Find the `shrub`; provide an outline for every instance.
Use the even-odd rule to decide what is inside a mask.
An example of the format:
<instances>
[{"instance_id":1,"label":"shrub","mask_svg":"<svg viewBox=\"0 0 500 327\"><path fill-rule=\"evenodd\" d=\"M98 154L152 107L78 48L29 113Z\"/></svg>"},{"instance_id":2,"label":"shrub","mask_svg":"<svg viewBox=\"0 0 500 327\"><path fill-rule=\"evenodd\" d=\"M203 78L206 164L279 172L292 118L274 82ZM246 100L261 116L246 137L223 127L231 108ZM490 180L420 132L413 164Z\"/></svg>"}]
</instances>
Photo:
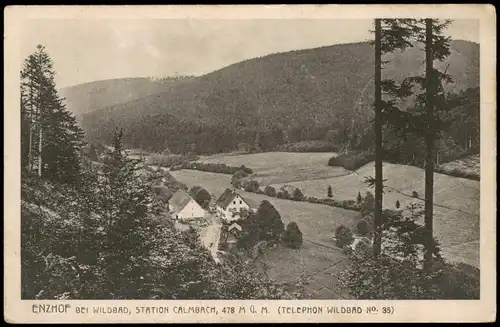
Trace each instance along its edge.
<instances>
[{"instance_id":1,"label":"shrub","mask_svg":"<svg viewBox=\"0 0 500 327\"><path fill-rule=\"evenodd\" d=\"M336 242L338 247L342 248L345 246L343 245L348 245L352 244L354 240L353 235L350 229L343 225L341 225L336 229L335 234Z\"/></svg>"},{"instance_id":2,"label":"shrub","mask_svg":"<svg viewBox=\"0 0 500 327\"><path fill-rule=\"evenodd\" d=\"M355 254L362 257L367 257L371 255L373 250L371 245L368 240L364 239L360 239L356 245L356 246L354 250Z\"/></svg>"},{"instance_id":3,"label":"shrub","mask_svg":"<svg viewBox=\"0 0 500 327\"><path fill-rule=\"evenodd\" d=\"M374 160L374 156L371 153L357 152L347 154L343 154L336 156L330 158L328 162L328 166L339 166L352 171L356 170L362 166Z\"/></svg>"},{"instance_id":4,"label":"shrub","mask_svg":"<svg viewBox=\"0 0 500 327\"><path fill-rule=\"evenodd\" d=\"M238 168L241 170L247 173L248 174L252 174L253 172L253 170L252 169L245 166L246 165L242 165Z\"/></svg>"},{"instance_id":5,"label":"shrub","mask_svg":"<svg viewBox=\"0 0 500 327\"><path fill-rule=\"evenodd\" d=\"M299 248L302 244L302 234L298 226L295 222L290 222L287 226L283 239L283 241L285 245L291 248Z\"/></svg>"},{"instance_id":6,"label":"shrub","mask_svg":"<svg viewBox=\"0 0 500 327\"><path fill-rule=\"evenodd\" d=\"M281 199L285 199L287 198L284 192L283 191L279 191L278 193L277 191L277 198Z\"/></svg>"},{"instance_id":7,"label":"shrub","mask_svg":"<svg viewBox=\"0 0 500 327\"><path fill-rule=\"evenodd\" d=\"M372 231L372 227L368 221L364 219L360 219L362 220L359 220L356 226L357 231L360 235L365 236L371 233Z\"/></svg>"},{"instance_id":8,"label":"shrub","mask_svg":"<svg viewBox=\"0 0 500 327\"><path fill-rule=\"evenodd\" d=\"M414 198L418 198L419 196L419 194L415 191L412 192L412 197Z\"/></svg>"},{"instance_id":9,"label":"shrub","mask_svg":"<svg viewBox=\"0 0 500 327\"><path fill-rule=\"evenodd\" d=\"M186 156L174 154L157 154L155 155L149 156L146 160L146 164L149 165L161 166L166 167L170 167L174 166L188 164L189 160Z\"/></svg>"},{"instance_id":10,"label":"shrub","mask_svg":"<svg viewBox=\"0 0 500 327\"><path fill-rule=\"evenodd\" d=\"M342 252L346 255L351 255L353 252L353 250L351 246L349 245L344 245L342 249Z\"/></svg>"},{"instance_id":11,"label":"shrub","mask_svg":"<svg viewBox=\"0 0 500 327\"><path fill-rule=\"evenodd\" d=\"M416 223L421 220L423 213L420 206L409 208L409 215L392 221L390 231L384 231L382 237L384 244L384 253L377 258L370 255L365 244L361 245L359 251L366 250L367 256L357 255L351 256L350 267L341 273L339 277L340 286L347 289L352 296L358 299L431 299L441 298L438 290L437 275L432 271L425 271L420 262L424 252L423 247L413 241L413 235L420 224ZM441 260L438 245L433 241L436 251L433 258L433 270Z\"/></svg>"},{"instance_id":12,"label":"shrub","mask_svg":"<svg viewBox=\"0 0 500 327\"><path fill-rule=\"evenodd\" d=\"M189 193L198 204L202 207L206 209L210 203L211 197L210 193L205 189L199 186L194 186L190 189Z\"/></svg>"},{"instance_id":13,"label":"shrub","mask_svg":"<svg viewBox=\"0 0 500 327\"><path fill-rule=\"evenodd\" d=\"M479 269L462 263L452 263L445 266L440 280L439 287L445 299L479 299L480 295L480 274Z\"/></svg>"},{"instance_id":14,"label":"shrub","mask_svg":"<svg viewBox=\"0 0 500 327\"><path fill-rule=\"evenodd\" d=\"M237 170L233 175L231 180L231 184L236 188L240 188L242 184L241 182L243 178L247 177L248 175L246 172L240 169L241 170Z\"/></svg>"},{"instance_id":15,"label":"shrub","mask_svg":"<svg viewBox=\"0 0 500 327\"><path fill-rule=\"evenodd\" d=\"M234 180L232 183L232 185L236 188L241 188L242 186L242 180L240 179L236 179L238 180Z\"/></svg>"},{"instance_id":16,"label":"shrub","mask_svg":"<svg viewBox=\"0 0 500 327\"><path fill-rule=\"evenodd\" d=\"M248 176L248 172L247 174L244 170L239 169L241 170L238 170L234 173L232 177L232 181L236 180L237 179L241 179L247 176Z\"/></svg>"},{"instance_id":17,"label":"shrub","mask_svg":"<svg viewBox=\"0 0 500 327\"><path fill-rule=\"evenodd\" d=\"M259 183L257 181L253 180L251 181L249 181L247 185L245 187L245 191L250 192L256 193L259 189Z\"/></svg>"},{"instance_id":18,"label":"shrub","mask_svg":"<svg viewBox=\"0 0 500 327\"><path fill-rule=\"evenodd\" d=\"M314 203L319 203L320 201L320 200L314 197L308 197L307 200L307 202Z\"/></svg>"},{"instance_id":19,"label":"shrub","mask_svg":"<svg viewBox=\"0 0 500 327\"><path fill-rule=\"evenodd\" d=\"M445 169L440 167L435 167L435 172L448 175L455 177L464 178L472 180L480 181L480 174L475 172L469 171L465 171L458 168L449 169Z\"/></svg>"},{"instance_id":20,"label":"shrub","mask_svg":"<svg viewBox=\"0 0 500 327\"><path fill-rule=\"evenodd\" d=\"M356 202L353 200L344 200L343 203L344 203L346 207L353 206L354 206Z\"/></svg>"},{"instance_id":21,"label":"shrub","mask_svg":"<svg viewBox=\"0 0 500 327\"><path fill-rule=\"evenodd\" d=\"M374 212L375 206L375 200L374 196L371 192L367 191L365 197L361 206L361 212L363 216L369 213L370 213Z\"/></svg>"},{"instance_id":22,"label":"shrub","mask_svg":"<svg viewBox=\"0 0 500 327\"><path fill-rule=\"evenodd\" d=\"M186 158L190 161L195 161L199 159L199 157L196 153L192 152L188 152L186 155Z\"/></svg>"},{"instance_id":23,"label":"shrub","mask_svg":"<svg viewBox=\"0 0 500 327\"><path fill-rule=\"evenodd\" d=\"M362 218L362 220L365 220L369 225L370 226L373 228L374 224L374 215L375 214L371 213L367 215Z\"/></svg>"},{"instance_id":24,"label":"shrub","mask_svg":"<svg viewBox=\"0 0 500 327\"><path fill-rule=\"evenodd\" d=\"M232 167L225 164L210 163L191 162L183 163L181 169L187 169L203 171L208 172L227 174L234 175L237 171L241 170L248 174L252 174L253 173L252 169L248 168L243 165L239 167Z\"/></svg>"},{"instance_id":25,"label":"shrub","mask_svg":"<svg viewBox=\"0 0 500 327\"><path fill-rule=\"evenodd\" d=\"M154 185L156 186L152 186L153 192L154 195L166 202L168 202L173 195L173 192L167 187L163 185Z\"/></svg>"},{"instance_id":26,"label":"shrub","mask_svg":"<svg viewBox=\"0 0 500 327\"><path fill-rule=\"evenodd\" d=\"M251 215L246 220L242 221L243 233L238 240L239 247L248 248L253 246L260 241L266 241L270 242L279 240L281 237L285 229L280 214L272 204L268 200L263 200L260 205L256 213Z\"/></svg>"},{"instance_id":27,"label":"shrub","mask_svg":"<svg viewBox=\"0 0 500 327\"><path fill-rule=\"evenodd\" d=\"M266 186L264 191L266 195L270 196L271 197L276 197L276 189L274 187L270 186Z\"/></svg>"},{"instance_id":28,"label":"shrub","mask_svg":"<svg viewBox=\"0 0 500 327\"><path fill-rule=\"evenodd\" d=\"M384 209L382 212L383 225L386 227L391 224L395 221L400 220L402 216L402 213L399 211L388 209ZM366 218L367 217L363 218L366 219Z\"/></svg>"},{"instance_id":29,"label":"shrub","mask_svg":"<svg viewBox=\"0 0 500 327\"><path fill-rule=\"evenodd\" d=\"M302 201L304 199L304 195L303 194L299 188L295 188L293 195L293 199L296 201Z\"/></svg>"},{"instance_id":30,"label":"shrub","mask_svg":"<svg viewBox=\"0 0 500 327\"><path fill-rule=\"evenodd\" d=\"M321 140L311 140L309 141L303 141L301 142L284 144L278 148L280 151L291 152L337 152L339 148L330 142Z\"/></svg>"}]
</instances>

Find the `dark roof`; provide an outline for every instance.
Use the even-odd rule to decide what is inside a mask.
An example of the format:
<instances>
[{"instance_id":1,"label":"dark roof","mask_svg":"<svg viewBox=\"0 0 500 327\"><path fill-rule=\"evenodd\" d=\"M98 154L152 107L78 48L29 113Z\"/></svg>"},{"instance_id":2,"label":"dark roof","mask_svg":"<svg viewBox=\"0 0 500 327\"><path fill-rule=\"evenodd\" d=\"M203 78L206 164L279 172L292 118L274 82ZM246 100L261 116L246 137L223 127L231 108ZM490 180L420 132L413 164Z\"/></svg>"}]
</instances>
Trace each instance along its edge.
<instances>
[{"instance_id":1,"label":"dark roof","mask_svg":"<svg viewBox=\"0 0 500 327\"><path fill-rule=\"evenodd\" d=\"M227 207L236 196L240 196L249 206L251 206L246 199L245 199L240 195L233 190L229 189L226 189L219 198L216 203L216 205L226 209Z\"/></svg>"},{"instance_id":2,"label":"dark roof","mask_svg":"<svg viewBox=\"0 0 500 327\"><path fill-rule=\"evenodd\" d=\"M172 197L169 202L169 203L176 212L178 212L184 208L189 202L192 198L191 196L181 189L179 189Z\"/></svg>"}]
</instances>

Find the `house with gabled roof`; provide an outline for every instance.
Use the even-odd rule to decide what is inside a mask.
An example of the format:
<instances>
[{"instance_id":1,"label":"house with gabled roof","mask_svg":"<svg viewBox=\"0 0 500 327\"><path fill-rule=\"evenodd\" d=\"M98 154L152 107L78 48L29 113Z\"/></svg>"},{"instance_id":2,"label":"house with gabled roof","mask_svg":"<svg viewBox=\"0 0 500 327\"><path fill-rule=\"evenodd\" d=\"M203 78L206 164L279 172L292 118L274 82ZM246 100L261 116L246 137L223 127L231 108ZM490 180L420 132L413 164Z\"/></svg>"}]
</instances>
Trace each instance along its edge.
<instances>
[{"instance_id":1,"label":"house with gabled roof","mask_svg":"<svg viewBox=\"0 0 500 327\"><path fill-rule=\"evenodd\" d=\"M205 218L205 210L187 193L183 190L179 189L172 197L169 201L169 211L174 219L186 219Z\"/></svg>"},{"instance_id":2,"label":"house with gabled roof","mask_svg":"<svg viewBox=\"0 0 500 327\"><path fill-rule=\"evenodd\" d=\"M221 228L219 243L223 250L228 250L234 246L237 242L242 233L242 226L237 223L238 222L234 222L232 223L223 225Z\"/></svg>"},{"instance_id":3,"label":"house with gabled roof","mask_svg":"<svg viewBox=\"0 0 500 327\"><path fill-rule=\"evenodd\" d=\"M239 194L234 190L226 189L219 198L216 202L216 208L217 216L222 219L226 221L234 221L242 218L242 213L252 211L251 204L246 200Z\"/></svg>"}]
</instances>

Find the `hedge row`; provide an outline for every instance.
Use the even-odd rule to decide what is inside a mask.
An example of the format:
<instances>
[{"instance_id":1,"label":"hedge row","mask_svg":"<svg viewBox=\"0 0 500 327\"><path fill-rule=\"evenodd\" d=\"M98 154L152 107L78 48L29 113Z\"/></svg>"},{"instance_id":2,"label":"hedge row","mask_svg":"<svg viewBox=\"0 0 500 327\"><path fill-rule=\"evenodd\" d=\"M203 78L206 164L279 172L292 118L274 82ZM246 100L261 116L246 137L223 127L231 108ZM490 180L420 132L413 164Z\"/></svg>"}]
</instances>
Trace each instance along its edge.
<instances>
[{"instance_id":1,"label":"hedge row","mask_svg":"<svg viewBox=\"0 0 500 327\"><path fill-rule=\"evenodd\" d=\"M275 191L277 190L271 186L266 186L263 192L260 188L248 192L260 194L264 194L271 197L275 197L281 199L286 199L294 201L299 201L318 204L322 204L327 205L333 207L337 207L345 209L359 212L361 209L361 205L353 200L345 200L341 201L330 198L319 199L314 197L305 197L300 189L296 187L292 195L286 190ZM247 189L244 190L249 191Z\"/></svg>"},{"instance_id":2,"label":"hedge row","mask_svg":"<svg viewBox=\"0 0 500 327\"><path fill-rule=\"evenodd\" d=\"M192 160L196 160L196 158L191 158L183 155L173 154L153 154L155 155L148 156L145 163L148 165L160 166L165 167L170 167L187 164L188 162Z\"/></svg>"},{"instance_id":3,"label":"hedge row","mask_svg":"<svg viewBox=\"0 0 500 327\"><path fill-rule=\"evenodd\" d=\"M175 166L170 169L172 170L187 169L208 172L217 173L228 174L232 175L238 171L241 170L249 174L253 174L253 170L243 165L239 167L226 166L226 164L210 163L188 162L181 165Z\"/></svg>"},{"instance_id":4,"label":"hedge row","mask_svg":"<svg viewBox=\"0 0 500 327\"><path fill-rule=\"evenodd\" d=\"M348 170L354 171L366 164L374 160L374 155L370 153L360 152L352 152L354 153L343 154L336 156L330 158L328 162L328 166L340 166Z\"/></svg>"},{"instance_id":5,"label":"hedge row","mask_svg":"<svg viewBox=\"0 0 500 327\"><path fill-rule=\"evenodd\" d=\"M479 173L464 171L457 168L451 169L446 169L438 167L436 169L435 167L435 172L451 176L456 177L464 178L477 181L480 181L480 175Z\"/></svg>"},{"instance_id":6,"label":"hedge row","mask_svg":"<svg viewBox=\"0 0 500 327\"><path fill-rule=\"evenodd\" d=\"M315 140L317 141L306 141L294 143L285 144L277 148L278 151L289 152L334 152L338 151L338 147L333 144L329 142L325 141Z\"/></svg>"}]
</instances>

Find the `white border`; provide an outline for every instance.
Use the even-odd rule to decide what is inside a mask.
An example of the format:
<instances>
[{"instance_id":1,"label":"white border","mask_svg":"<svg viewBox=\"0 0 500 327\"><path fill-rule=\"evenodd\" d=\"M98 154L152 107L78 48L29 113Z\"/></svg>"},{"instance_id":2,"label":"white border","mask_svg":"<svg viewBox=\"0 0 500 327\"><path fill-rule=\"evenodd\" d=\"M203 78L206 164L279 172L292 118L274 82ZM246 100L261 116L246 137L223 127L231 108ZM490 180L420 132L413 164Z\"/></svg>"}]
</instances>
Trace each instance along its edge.
<instances>
[{"instance_id":1,"label":"white border","mask_svg":"<svg viewBox=\"0 0 500 327\"><path fill-rule=\"evenodd\" d=\"M49 322L53 323L72 322L227 322L446 322L467 322L492 321L496 318L496 118L496 19L494 5L454 5L297 5L169 6L9 6L4 9L5 24L4 99L4 147L5 175L4 194L4 255L5 319L9 322ZM480 19L481 129L481 216L480 229L481 299L476 301L344 301L322 300L280 301L70 301L20 301L20 161L19 80L20 61L19 52L19 31L25 19L137 19L142 18L175 19L293 19L372 19L376 17L391 18L408 17L423 18ZM80 305L90 306L123 305L132 309L137 305L165 306L190 305L215 305L221 310L223 306L245 306L268 307L270 314L199 315L135 315L119 316L74 313L73 309ZM363 306L390 306L394 308L394 315L339 315L333 314L311 315L301 314L279 315L277 310L280 305ZM31 309L32 303L70 303L72 314L34 314Z\"/></svg>"}]
</instances>

